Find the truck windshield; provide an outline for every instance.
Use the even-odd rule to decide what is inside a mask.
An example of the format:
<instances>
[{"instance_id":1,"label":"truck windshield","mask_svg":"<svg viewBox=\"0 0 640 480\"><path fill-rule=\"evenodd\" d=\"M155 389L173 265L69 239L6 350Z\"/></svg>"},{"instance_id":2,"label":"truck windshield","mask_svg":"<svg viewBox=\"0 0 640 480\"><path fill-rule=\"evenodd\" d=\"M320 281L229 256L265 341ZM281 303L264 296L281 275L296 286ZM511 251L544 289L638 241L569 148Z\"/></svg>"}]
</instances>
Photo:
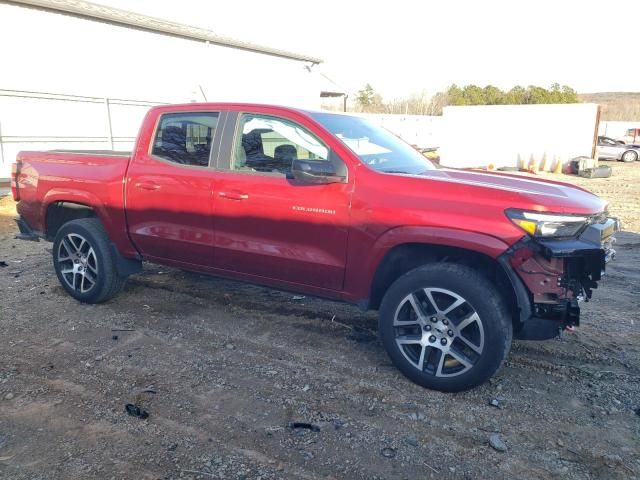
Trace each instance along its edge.
<instances>
[{"instance_id":1,"label":"truck windshield","mask_svg":"<svg viewBox=\"0 0 640 480\"><path fill-rule=\"evenodd\" d=\"M312 112L311 116L330 132L337 136L345 145L357 155L364 164L377 171L388 173L420 174L428 170L435 169L434 165L416 150L402 140L383 128L368 120L363 118L338 114Z\"/></svg>"}]
</instances>

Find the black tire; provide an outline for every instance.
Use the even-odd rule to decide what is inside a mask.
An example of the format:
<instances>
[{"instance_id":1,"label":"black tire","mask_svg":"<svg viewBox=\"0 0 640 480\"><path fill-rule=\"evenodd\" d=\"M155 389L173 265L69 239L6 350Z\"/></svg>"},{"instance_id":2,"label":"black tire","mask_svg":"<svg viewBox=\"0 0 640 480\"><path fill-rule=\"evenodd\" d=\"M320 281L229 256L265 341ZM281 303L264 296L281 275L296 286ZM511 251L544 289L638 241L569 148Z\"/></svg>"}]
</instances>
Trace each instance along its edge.
<instances>
[{"instance_id":1,"label":"black tire","mask_svg":"<svg viewBox=\"0 0 640 480\"><path fill-rule=\"evenodd\" d=\"M58 230L53 243L53 263L58 279L67 293L80 302L93 304L105 302L114 296L123 288L127 278L117 274L115 254L111 247L108 236L100 220L93 218L85 218L70 221L66 223ZM68 272L70 268L84 268L84 272ZM82 252L74 251L79 244ZM66 258L70 251L74 259ZM83 252L88 261L81 256ZM80 266L74 267L74 263Z\"/></svg>"},{"instance_id":2,"label":"black tire","mask_svg":"<svg viewBox=\"0 0 640 480\"><path fill-rule=\"evenodd\" d=\"M484 383L498 371L510 349L512 337L512 323L503 299L492 282L479 272L467 266L449 263L435 263L419 267L403 275L393 283L384 296L379 313L379 330L383 344L394 365L409 379L424 387L445 392L455 392L470 389ZM444 316L444 311L463 300L465 301ZM431 309L432 302L428 298L434 299L438 310ZM424 318L420 320L415 308L419 308ZM444 353L445 348L448 340L448 353ZM420 339L421 344L415 344L415 339ZM449 298L454 301L447 307ZM400 345L404 341L413 343ZM434 365L429 364L432 358Z\"/></svg>"},{"instance_id":3,"label":"black tire","mask_svg":"<svg viewBox=\"0 0 640 480\"><path fill-rule=\"evenodd\" d=\"M621 161L628 163L633 162L638 160L638 152L631 150L626 150L621 156Z\"/></svg>"}]
</instances>

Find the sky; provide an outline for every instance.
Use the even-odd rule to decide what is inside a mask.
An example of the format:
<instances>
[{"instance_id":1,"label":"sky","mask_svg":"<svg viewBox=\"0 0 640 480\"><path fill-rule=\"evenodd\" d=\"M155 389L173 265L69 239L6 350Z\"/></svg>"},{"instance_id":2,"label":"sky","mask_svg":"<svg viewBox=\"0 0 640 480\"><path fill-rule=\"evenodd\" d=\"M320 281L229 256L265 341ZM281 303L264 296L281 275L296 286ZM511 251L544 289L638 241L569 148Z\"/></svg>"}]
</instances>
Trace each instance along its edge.
<instances>
[{"instance_id":1,"label":"sky","mask_svg":"<svg viewBox=\"0 0 640 480\"><path fill-rule=\"evenodd\" d=\"M581 92L612 91L640 91L640 66L636 65L639 33L638 22L631 19L638 14L637 2L633 0L581 1L556 0L516 1L487 0L419 1L272 0L268 2L251 0L237 1L183 0L177 3L152 0L98 0L103 4L206 28L220 34L260 44L318 56L325 60L320 69L351 93L369 83L387 99L406 96L421 91L432 94L451 84L492 84L507 90L517 84L548 86L555 82L569 85Z\"/></svg>"}]
</instances>

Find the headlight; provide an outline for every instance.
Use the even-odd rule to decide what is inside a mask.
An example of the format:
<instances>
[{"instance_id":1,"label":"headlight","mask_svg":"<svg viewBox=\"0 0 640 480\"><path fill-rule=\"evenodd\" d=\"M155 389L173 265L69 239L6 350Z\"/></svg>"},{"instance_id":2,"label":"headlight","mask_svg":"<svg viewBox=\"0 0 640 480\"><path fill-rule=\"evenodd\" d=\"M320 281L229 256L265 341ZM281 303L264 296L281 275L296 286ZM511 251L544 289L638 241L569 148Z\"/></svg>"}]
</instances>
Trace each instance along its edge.
<instances>
[{"instance_id":1,"label":"headlight","mask_svg":"<svg viewBox=\"0 0 640 480\"><path fill-rule=\"evenodd\" d=\"M507 217L515 224L527 233L536 237L575 237L590 221L590 217L586 216L572 215L550 214L510 209L506 211Z\"/></svg>"}]
</instances>

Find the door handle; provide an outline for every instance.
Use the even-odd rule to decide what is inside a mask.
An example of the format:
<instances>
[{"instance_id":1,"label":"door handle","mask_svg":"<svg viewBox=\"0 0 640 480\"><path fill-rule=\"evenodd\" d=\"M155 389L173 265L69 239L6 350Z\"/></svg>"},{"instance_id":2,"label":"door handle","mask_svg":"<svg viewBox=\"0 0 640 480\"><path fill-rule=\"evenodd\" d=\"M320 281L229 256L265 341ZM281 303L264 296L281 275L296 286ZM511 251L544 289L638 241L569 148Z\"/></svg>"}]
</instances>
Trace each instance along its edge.
<instances>
[{"instance_id":1,"label":"door handle","mask_svg":"<svg viewBox=\"0 0 640 480\"><path fill-rule=\"evenodd\" d=\"M246 194L235 192L219 192L219 197L235 200L245 200L249 198L250 197Z\"/></svg>"},{"instance_id":2,"label":"door handle","mask_svg":"<svg viewBox=\"0 0 640 480\"><path fill-rule=\"evenodd\" d=\"M160 189L160 185L157 184L153 182L139 182L135 184L136 187L140 189L151 190L156 190Z\"/></svg>"}]
</instances>

